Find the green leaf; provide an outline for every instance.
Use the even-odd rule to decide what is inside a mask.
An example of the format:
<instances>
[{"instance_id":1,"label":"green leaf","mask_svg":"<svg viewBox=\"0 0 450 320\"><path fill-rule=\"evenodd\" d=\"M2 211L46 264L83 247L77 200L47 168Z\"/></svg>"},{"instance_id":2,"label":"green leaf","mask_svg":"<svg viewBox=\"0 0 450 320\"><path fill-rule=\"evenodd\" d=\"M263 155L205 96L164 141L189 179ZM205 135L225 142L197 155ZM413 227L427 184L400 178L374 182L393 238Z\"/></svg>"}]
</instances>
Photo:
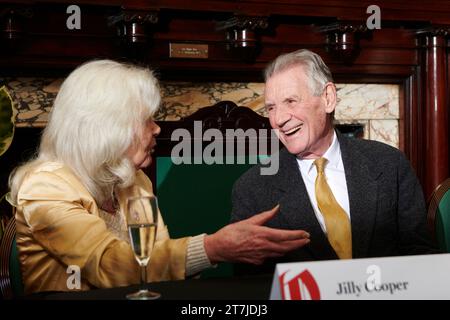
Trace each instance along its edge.
<instances>
[{"instance_id":1,"label":"green leaf","mask_svg":"<svg viewBox=\"0 0 450 320\"><path fill-rule=\"evenodd\" d=\"M4 85L0 89L0 157L9 147L13 139L15 127L14 122L14 112L12 99Z\"/></svg>"}]
</instances>

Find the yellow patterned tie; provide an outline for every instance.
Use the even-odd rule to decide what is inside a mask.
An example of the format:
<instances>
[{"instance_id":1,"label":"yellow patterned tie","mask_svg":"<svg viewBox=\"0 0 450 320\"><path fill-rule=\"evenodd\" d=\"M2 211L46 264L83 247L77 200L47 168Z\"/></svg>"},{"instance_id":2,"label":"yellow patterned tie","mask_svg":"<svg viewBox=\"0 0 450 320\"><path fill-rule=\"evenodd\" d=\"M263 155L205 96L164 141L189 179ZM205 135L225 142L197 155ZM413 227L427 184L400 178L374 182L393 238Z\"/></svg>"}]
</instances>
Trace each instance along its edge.
<instances>
[{"instance_id":1,"label":"yellow patterned tie","mask_svg":"<svg viewBox=\"0 0 450 320\"><path fill-rule=\"evenodd\" d=\"M324 217L328 239L340 259L352 259L352 249L351 226L348 216L342 207L338 204L326 180L324 169L327 159L325 158L321 158L314 160L317 170L317 177L315 183L315 190L318 207Z\"/></svg>"}]
</instances>

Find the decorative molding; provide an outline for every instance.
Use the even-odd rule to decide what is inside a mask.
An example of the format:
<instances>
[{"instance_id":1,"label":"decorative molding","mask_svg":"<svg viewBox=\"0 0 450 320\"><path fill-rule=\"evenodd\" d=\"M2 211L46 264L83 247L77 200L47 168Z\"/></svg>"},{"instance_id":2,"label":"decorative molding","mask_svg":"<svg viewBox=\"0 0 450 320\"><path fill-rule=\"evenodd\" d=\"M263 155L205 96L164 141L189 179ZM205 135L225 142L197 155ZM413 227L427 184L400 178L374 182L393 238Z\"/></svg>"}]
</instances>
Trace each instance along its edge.
<instances>
[{"instance_id":1,"label":"decorative molding","mask_svg":"<svg viewBox=\"0 0 450 320\"><path fill-rule=\"evenodd\" d=\"M421 35L423 35L442 36L444 36L444 37L448 35L450 31L450 27L448 26L431 26L429 27L417 30L416 33L416 34Z\"/></svg>"},{"instance_id":2,"label":"decorative molding","mask_svg":"<svg viewBox=\"0 0 450 320\"><path fill-rule=\"evenodd\" d=\"M258 29L265 29L269 26L268 21L268 17L256 16L250 16L236 15L231 18L227 20L218 22L216 30L240 29L249 29L255 31Z\"/></svg>"},{"instance_id":3,"label":"decorative molding","mask_svg":"<svg viewBox=\"0 0 450 320\"><path fill-rule=\"evenodd\" d=\"M446 48L447 46L447 37L450 33L450 27L446 26L432 26L415 31L419 38L419 40L423 47L428 49L433 48L439 47Z\"/></svg>"},{"instance_id":4,"label":"decorative molding","mask_svg":"<svg viewBox=\"0 0 450 320\"><path fill-rule=\"evenodd\" d=\"M336 22L331 24L318 27L318 31L327 33L334 32L344 33L353 32L353 33L358 32L365 32L368 30L366 24L362 24L359 22L346 22L342 21L340 22Z\"/></svg>"}]
</instances>

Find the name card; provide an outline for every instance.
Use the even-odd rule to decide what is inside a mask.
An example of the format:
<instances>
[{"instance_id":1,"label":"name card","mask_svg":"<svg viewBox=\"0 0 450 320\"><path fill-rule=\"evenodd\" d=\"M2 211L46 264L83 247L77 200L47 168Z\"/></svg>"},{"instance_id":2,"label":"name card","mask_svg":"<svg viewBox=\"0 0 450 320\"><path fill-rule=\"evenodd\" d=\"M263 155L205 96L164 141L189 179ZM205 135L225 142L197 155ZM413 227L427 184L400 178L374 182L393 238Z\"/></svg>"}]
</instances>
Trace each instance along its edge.
<instances>
[{"instance_id":1,"label":"name card","mask_svg":"<svg viewBox=\"0 0 450 320\"><path fill-rule=\"evenodd\" d=\"M424 299L450 299L450 254L438 254L434 255L426 255L395 257L345 260L336 260L277 264L272 284L270 299L275 300L352 300L359 299L363 300Z\"/></svg>"}]
</instances>

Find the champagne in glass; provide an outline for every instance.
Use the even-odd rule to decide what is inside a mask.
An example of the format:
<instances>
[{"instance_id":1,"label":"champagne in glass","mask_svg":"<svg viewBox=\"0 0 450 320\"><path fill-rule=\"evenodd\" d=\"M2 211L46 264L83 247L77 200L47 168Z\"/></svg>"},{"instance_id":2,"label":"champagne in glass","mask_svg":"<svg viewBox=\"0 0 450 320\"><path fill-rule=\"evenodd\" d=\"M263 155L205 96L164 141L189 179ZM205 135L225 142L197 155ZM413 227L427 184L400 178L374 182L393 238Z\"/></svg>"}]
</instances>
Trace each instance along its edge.
<instances>
[{"instance_id":1,"label":"champagne in glass","mask_svg":"<svg viewBox=\"0 0 450 320\"><path fill-rule=\"evenodd\" d=\"M135 254L135 257L138 262L140 266L147 265L150 258L156 237L156 233L157 225L154 223L147 224L129 224L128 229L132 247Z\"/></svg>"},{"instance_id":2,"label":"champagne in glass","mask_svg":"<svg viewBox=\"0 0 450 320\"><path fill-rule=\"evenodd\" d=\"M127 221L131 245L135 255L135 257L141 269L141 287L139 291L127 295L127 299L140 300L148 300L160 298L161 294L150 291L146 288L147 276L147 266L150 260L156 238L158 218L158 207L156 197L152 196L143 196L137 197L129 198L127 204Z\"/></svg>"}]
</instances>

